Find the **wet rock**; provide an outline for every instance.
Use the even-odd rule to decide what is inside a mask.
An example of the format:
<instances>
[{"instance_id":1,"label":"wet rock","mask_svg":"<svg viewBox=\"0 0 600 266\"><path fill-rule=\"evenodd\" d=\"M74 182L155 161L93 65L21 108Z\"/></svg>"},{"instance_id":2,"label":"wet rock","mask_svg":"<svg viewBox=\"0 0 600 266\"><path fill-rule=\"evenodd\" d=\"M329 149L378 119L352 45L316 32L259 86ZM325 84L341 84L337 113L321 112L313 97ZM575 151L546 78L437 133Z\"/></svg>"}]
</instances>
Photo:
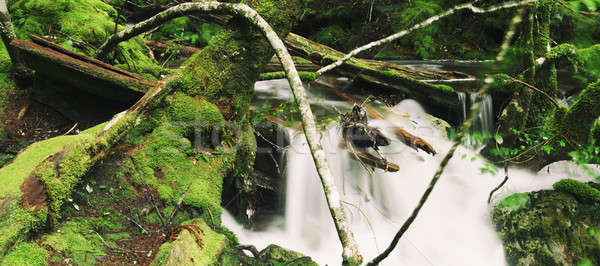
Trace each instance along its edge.
<instances>
[{"instance_id":1,"label":"wet rock","mask_svg":"<svg viewBox=\"0 0 600 266\"><path fill-rule=\"evenodd\" d=\"M505 199L492 210L492 217L493 223L504 244L505 254L507 260L510 265L600 265L600 203L586 200L582 201L580 196L565 192L548 190L543 190L535 192L516 194ZM528 197L528 201L514 199ZM582 183L590 189L593 187Z\"/></svg>"}]
</instances>

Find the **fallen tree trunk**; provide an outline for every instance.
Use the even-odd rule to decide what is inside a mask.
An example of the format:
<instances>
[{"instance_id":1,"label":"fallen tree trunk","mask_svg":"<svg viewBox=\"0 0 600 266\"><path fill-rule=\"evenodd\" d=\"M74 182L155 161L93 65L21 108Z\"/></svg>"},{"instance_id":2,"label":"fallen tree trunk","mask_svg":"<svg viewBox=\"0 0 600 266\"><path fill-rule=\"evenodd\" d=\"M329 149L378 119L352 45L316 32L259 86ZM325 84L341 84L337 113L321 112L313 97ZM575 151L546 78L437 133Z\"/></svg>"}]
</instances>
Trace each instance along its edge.
<instances>
[{"instance_id":1,"label":"fallen tree trunk","mask_svg":"<svg viewBox=\"0 0 600 266\"><path fill-rule=\"evenodd\" d=\"M0 191L0 217L2 217L0 224L0 255L4 255L17 242L28 238L31 233L47 224L54 224L61 218L60 211L62 205L70 196L73 189L84 175L100 160L104 158L110 148L121 140L144 114L147 110L152 109L159 100L171 90L163 84L173 79L169 78L151 89L135 104L127 110L118 114L110 121L104 125L93 128L91 132L77 136L65 136L70 138L57 145L59 151L47 157L39 157L36 153L48 153L50 143L37 149L30 147L21 155L31 159L21 163L17 166L9 165L0 169L0 176L8 175L12 181L8 186L21 184L20 191L15 191L10 188L6 191ZM57 142L61 139L52 139L48 141Z\"/></svg>"},{"instance_id":2,"label":"fallen tree trunk","mask_svg":"<svg viewBox=\"0 0 600 266\"><path fill-rule=\"evenodd\" d=\"M413 98L423 103L449 108L457 111L462 110L462 105L458 99L458 95L452 87L441 85L434 85L419 80L440 80L461 78L471 78L471 76L455 72L436 72L424 70L416 70L388 63L382 61L352 58L339 67L334 69L340 74L347 76L356 76L358 82L366 84L370 86L378 88L388 93L398 94L407 98ZM285 42L293 54L306 58L318 65L327 65L343 58L345 54L327 46L314 42L296 34L291 33L286 37Z\"/></svg>"},{"instance_id":3,"label":"fallen tree trunk","mask_svg":"<svg viewBox=\"0 0 600 266\"><path fill-rule=\"evenodd\" d=\"M72 84L92 94L121 102L134 102L141 97L144 93L157 84L156 82L139 76L105 63L93 58L70 51L43 39L35 36L29 36L34 42L19 40L14 40L9 45L19 52L21 58L26 66L36 71L37 74L46 78L63 83Z\"/></svg>"}]
</instances>

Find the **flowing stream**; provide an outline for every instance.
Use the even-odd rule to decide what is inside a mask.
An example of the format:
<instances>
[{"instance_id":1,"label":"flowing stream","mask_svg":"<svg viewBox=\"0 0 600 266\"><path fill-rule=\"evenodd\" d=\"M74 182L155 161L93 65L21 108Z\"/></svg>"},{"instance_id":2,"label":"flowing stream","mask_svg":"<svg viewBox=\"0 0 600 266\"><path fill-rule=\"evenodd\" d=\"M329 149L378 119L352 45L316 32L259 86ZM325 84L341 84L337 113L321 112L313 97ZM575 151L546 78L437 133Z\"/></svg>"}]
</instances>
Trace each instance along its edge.
<instances>
[{"instance_id":1,"label":"flowing stream","mask_svg":"<svg viewBox=\"0 0 600 266\"><path fill-rule=\"evenodd\" d=\"M369 261L386 248L404 221L410 214L429 183L440 162L451 146L444 129L414 100L404 100L391 109L374 103L375 109L386 119L382 120L370 119L369 124L380 128L393 142L390 146L382 147L382 155L400 166L400 171L392 174L377 169L370 175L348 151L340 147L341 130L334 125L322 133L322 142L351 226L365 261ZM546 167L538 173L510 167L508 182L494 194L491 205L487 204L488 194L504 179L505 173L500 169L494 174L482 174L480 169L486 167L484 161L473 148L459 147L420 214L394 250L381 265L506 265L502 244L493 227L489 216L491 207L509 194L551 188L552 183L567 177L588 180L584 171L566 162L559 162ZM292 144L286 150L284 166L287 185L285 215L273 218L259 231L248 230L236 223L232 216L224 210L222 223L237 234L241 244L251 244L261 249L272 243L303 253L322 265L340 265L342 248L336 233L314 165L304 135L299 131L287 129ZM259 105L268 98L277 101L288 101L291 96L286 80L260 81L255 86ZM392 127L401 127L426 140L437 150L438 154L433 156L406 146L395 137ZM343 112L351 108L352 104L342 100L317 100L311 97L314 110L321 110L315 113L332 112L332 105ZM478 123L481 130L490 130L493 122L485 116L491 116L491 97L488 97L489 112L484 108ZM318 90L327 90L313 85L309 94L318 95Z\"/></svg>"}]
</instances>

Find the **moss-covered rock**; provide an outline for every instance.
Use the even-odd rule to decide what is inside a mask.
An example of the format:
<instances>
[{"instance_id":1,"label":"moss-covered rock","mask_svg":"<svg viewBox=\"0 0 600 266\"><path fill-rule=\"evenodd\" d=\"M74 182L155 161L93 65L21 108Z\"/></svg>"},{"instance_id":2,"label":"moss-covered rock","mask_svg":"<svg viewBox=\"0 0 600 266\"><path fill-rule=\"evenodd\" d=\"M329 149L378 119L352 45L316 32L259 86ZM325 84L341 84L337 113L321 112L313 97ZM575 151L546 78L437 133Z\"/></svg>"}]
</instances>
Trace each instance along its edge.
<instances>
[{"instance_id":1,"label":"moss-covered rock","mask_svg":"<svg viewBox=\"0 0 600 266\"><path fill-rule=\"evenodd\" d=\"M202 244L199 244L195 236L186 229L182 229L174 242L168 244L164 244L166 247L171 246L169 254L163 265L209 265L216 264L221 253L225 249L227 242L225 236L214 231L201 220L193 220L182 223L182 227L191 224L195 224L200 230L195 232L199 237ZM190 226L191 230L197 230L194 226ZM157 256L157 259L162 260L163 256Z\"/></svg>"},{"instance_id":2,"label":"moss-covered rock","mask_svg":"<svg viewBox=\"0 0 600 266\"><path fill-rule=\"evenodd\" d=\"M592 203L588 200L580 201L579 197L573 196L571 192L567 193L556 191L543 190L538 192L524 193L511 196L503 201L492 210L492 219L495 227L503 241L506 258L510 265L574 265L587 261L593 265L600 264L600 244L596 233L600 228L600 204ZM519 206L519 208L506 208L507 205L514 206ZM521 204L528 199L528 204Z\"/></svg>"},{"instance_id":3,"label":"moss-covered rock","mask_svg":"<svg viewBox=\"0 0 600 266\"><path fill-rule=\"evenodd\" d=\"M553 184L553 188L558 191L565 193L570 194L576 197L579 201L591 204L600 203L600 191L585 183L572 179L563 179Z\"/></svg>"}]
</instances>

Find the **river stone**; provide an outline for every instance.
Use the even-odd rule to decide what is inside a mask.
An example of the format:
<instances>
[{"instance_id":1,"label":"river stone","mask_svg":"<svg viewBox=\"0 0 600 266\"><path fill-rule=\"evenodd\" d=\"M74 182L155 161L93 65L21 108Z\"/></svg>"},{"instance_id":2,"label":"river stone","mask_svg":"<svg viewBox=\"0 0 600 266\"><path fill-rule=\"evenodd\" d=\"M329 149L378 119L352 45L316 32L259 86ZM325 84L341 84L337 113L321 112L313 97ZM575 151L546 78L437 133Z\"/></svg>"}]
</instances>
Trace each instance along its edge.
<instances>
[{"instance_id":1,"label":"river stone","mask_svg":"<svg viewBox=\"0 0 600 266\"><path fill-rule=\"evenodd\" d=\"M530 202L521 208L516 209L501 203L492 209L492 220L496 230L503 242L506 258L509 265L600 265L600 203L579 202L575 196L561 192L549 190L528 193Z\"/></svg>"}]
</instances>

